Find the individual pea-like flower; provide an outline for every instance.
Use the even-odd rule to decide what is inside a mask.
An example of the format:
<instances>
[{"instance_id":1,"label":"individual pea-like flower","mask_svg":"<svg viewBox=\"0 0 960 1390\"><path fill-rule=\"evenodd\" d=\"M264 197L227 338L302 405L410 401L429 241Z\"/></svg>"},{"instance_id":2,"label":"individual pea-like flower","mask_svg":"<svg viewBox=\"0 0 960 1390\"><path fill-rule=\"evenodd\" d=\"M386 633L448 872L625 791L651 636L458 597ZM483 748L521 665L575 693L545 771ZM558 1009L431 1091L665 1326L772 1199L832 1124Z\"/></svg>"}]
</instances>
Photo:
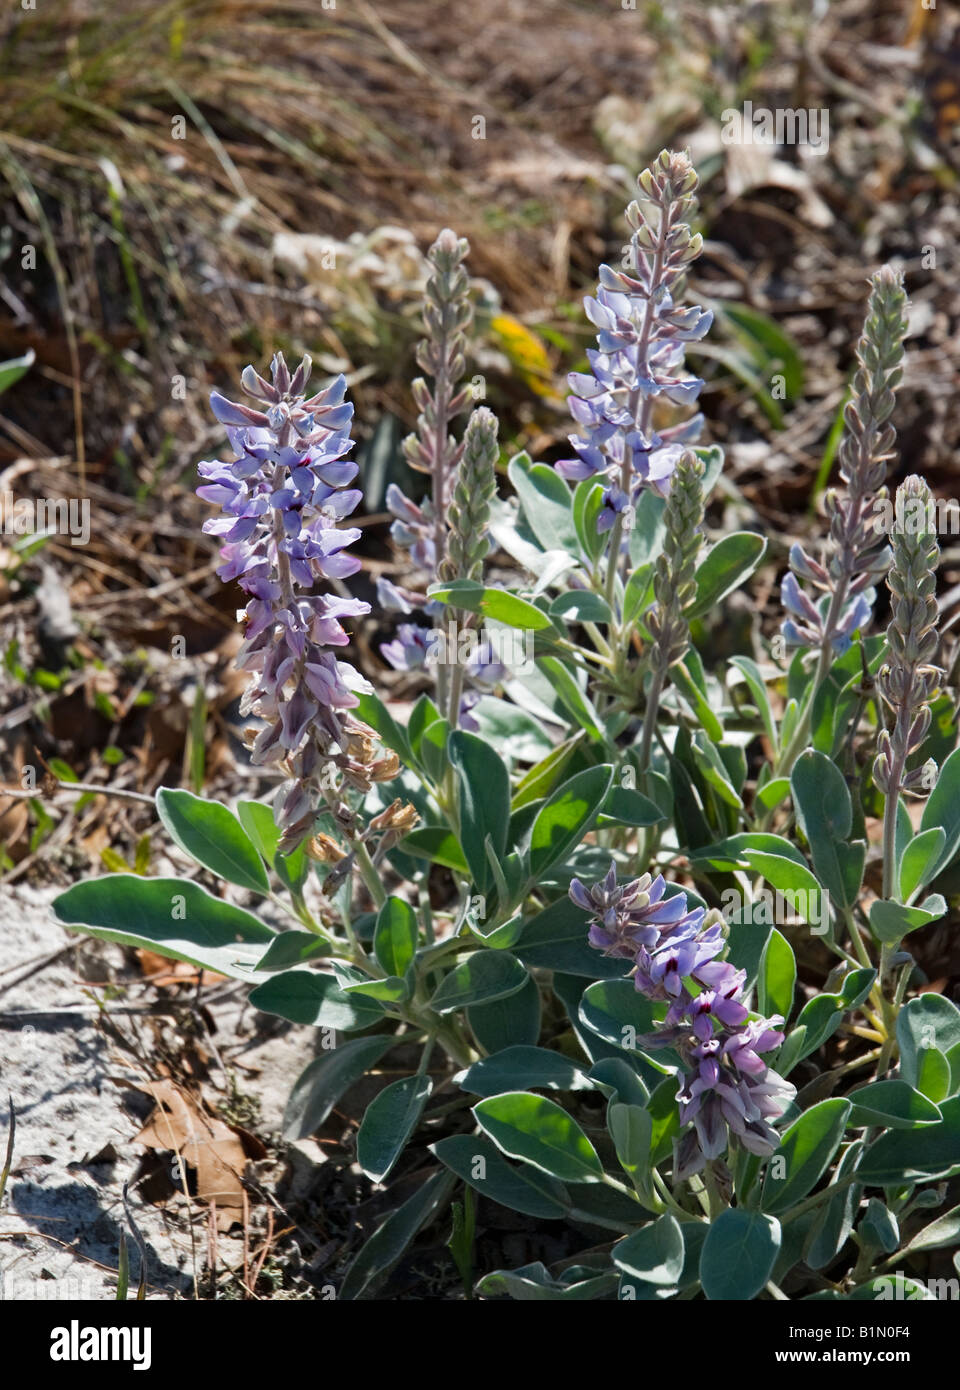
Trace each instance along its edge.
<instances>
[{"instance_id":1,"label":"individual pea-like flower","mask_svg":"<svg viewBox=\"0 0 960 1390\"><path fill-rule=\"evenodd\" d=\"M465 675L471 687L463 692L460 699L460 727L471 732L479 732L480 726L471 713L484 693L493 693L509 676L509 668L495 655L489 642L476 642L466 662ZM381 645L380 652L395 670L410 672L427 669L436 659L436 652L443 635L443 629L433 629L410 623L401 623L392 640Z\"/></svg>"},{"instance_id":2,"label":"individual pea-like flower","mask_svg":"<svg viewBox=\"0 0 960 1390\"><path fill-rule=\"evenodd\" d=\"M292 375L281 353L273 358L270 383L248 365L241 377L242 386L263 408L231 402L216 391L210 396L213 412L226 429L235 458L201 462L199 496L220 506L222 514L205 522L203 529L222 541L219 577L236 581L247 594L245 639L236 658L238 667L253 674L240 709L265 723L252 739L251 758L257 764L283 764L290 777L280 788L274 807L283 853L293 849L312 832L327 763L335 765L349 784L364 790L388 771L373 731L350 713L370 684L330 650L350 642L340 619L369 613L369 605L357 599L310 592L318 579L342 579L358 571L361 562L344 551L361 533L338 524L353 511L363 494L350 487L358 468L349 458L352 405L345 400L346 384L342 376L309 398L303 394L312 366L306 356ZM334 807L335 815L349 816L344 806Z\"/></svg>"},{"instance_id":3,"label":"individual pea-like flower","mask_svg":"<svg viewBox=\"0 0 960 1390\"><path fill-rule=\"evenodd\" d=\"M489 642L479 642L468 660L465 674L470 687L461 694L459 706L459 726L469 732L480 733L481 726L471 713L484 694L492 694L510 675L509 668L494 652Z\"/></svg>"},{"instance_id":4,"label":"individual pea-like flower","mask_svg":"<svg viewBox=\"0 0 960 1390\"><path fill-rule=\"evenodd\" d=\"M700 254L702 238L691 233L688 223L696 207L697 176L686 154L663 151L653 165L638 177L640 200L630 203L626 216L632 231L626 270L600 265L598 294L583 301L587 316L597 329L597 349L587 353L591 374L571 372L569 409L584 433L569 436L575 455L554 465L561 475L574 483L594 476L605 480L604 504L596 521L599 533L611 529L619 515L636 503L644 487L665 495L684 448L699 437L702 415L658 431L652 426L653 405L658 398L686 407L695 402L704 383L684 370L685 344L703 338L712 323L712 312L680 304L686 267Z\"/></svg>"},{"instance_id":5,"label":"individual pea-like flower","mask_svg":"<svg viewBox=\"0 0 960 1390\"><path fill-rule=\"evenodd\" d=\"M383 656L396 671L415 671L425 667L429 658L431 638L433 630L413 623L401 623L391 641L381 644L380 651Z\"/></svg>"},{"instance_id":6,"label":"individual pea-like flower","mask_svg":"<svg viewBox=\"0 0 960 1390\"><path fill-rule=\"evenodd\" d=\"M751 1153L769 1156L780 1142L772 1122L779 1118L795 1095L795 1088L767 1066L762 1057L783 1044L782 1017L752 1017L742 998L747 973L719 958L727 945L721 914L688 907L685 893L664 900L662 878L643 877L621 886L614 863L603 880L589 888L574 879L569 891L571 899L593 917L588 940L605 954L635 961L634 984L649 1000L669 1003L665 1015L653 1032L635 1039L640 1049L674 1048L684 1070L677 1098L681 1123L693 1125L676 1146L675 1177L688 1177L725 1153L733 1135ZM669 908L668 920L658 919L658 908Z\"/></svg>"}]
</instances>

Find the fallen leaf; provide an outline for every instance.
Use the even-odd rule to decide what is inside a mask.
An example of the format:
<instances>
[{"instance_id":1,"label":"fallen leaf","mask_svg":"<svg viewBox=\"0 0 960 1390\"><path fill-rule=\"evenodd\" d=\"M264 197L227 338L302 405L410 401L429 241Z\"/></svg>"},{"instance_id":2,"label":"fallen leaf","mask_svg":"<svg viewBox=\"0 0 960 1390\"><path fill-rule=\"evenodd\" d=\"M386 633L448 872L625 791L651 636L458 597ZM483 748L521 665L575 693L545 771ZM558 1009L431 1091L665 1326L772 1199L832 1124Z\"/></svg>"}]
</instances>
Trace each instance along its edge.
<instances>
[{"instance_id":1,"label":"fallen leaf","mask_svg":"<svg viewBox=\"0 0 960 1390\"><path fill-rule=\"evenodd\" d=\"M215 972L207 970L198 971L196 967L185 961L172 961L168 958L147 949L137 949L135 953L143 975L150 983L159 987L187 983L195 983L199 973L201 985L205 986L222 982L227 978Z\"/></svg>"},{"instance_id":2,"label":"fallen leaf","mask_svg":"<svg viewBox=\"0 0 960 1390\"><path fill-rule=\"evenodd\" d=\"M242 1140L228 1125L215 1117L205 1115L194 1098L172 1081L138 1082L135 1088L151 1096L157 1104L154 1113L132 1141L155 1152L175 1152L196 1172L196 1197L203 1201L215 1201L219 1209L217 1219L221 1229L227 1229L234 1219L230 1212L243 1208L244 1190L241 1179L247 1161Z\"/></svg>"}]
</instances>

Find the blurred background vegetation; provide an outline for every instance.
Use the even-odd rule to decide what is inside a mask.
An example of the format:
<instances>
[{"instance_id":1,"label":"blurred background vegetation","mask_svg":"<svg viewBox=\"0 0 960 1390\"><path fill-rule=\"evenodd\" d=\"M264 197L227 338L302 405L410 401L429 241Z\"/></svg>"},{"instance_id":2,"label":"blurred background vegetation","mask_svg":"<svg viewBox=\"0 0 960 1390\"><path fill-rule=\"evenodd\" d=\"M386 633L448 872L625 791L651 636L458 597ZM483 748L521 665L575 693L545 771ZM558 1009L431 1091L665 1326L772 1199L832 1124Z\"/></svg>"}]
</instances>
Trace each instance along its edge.
<instances>
[{"instance_id":1,"label":"blurred background vegetation","mask_svg":"<svg viewBox=\"0 0 960 1390\"><path fill-rule=\"evenodd\" d=\"M954 405L960 361L957 180L960 167L960 42L955 9L914 0L655 4L623 0L392 0L36 0L35 9L10 0L0 21L0 358L31 362L0 398L0 495L90 498L94 531L89 546L0 533L0 783L13 788L38 753L52 775L152 790L161 782L229 789L238 773L234 721L237 594L220 585L194 488L196 462L223 447L206 402L210 388L230 389L244 364L309 350L320 374L347 373L366 490L361 595L372 599L372 576L395 572L381 500L391 478L418 496L423 484L404 473L397 445L415 415L409 391L427 247L445 224L470 239L478 324L470 368L500 419L505 461L519 446L548 461L565 452L565 372L580 365L592 335L579 301L625 238L622 214L637 172L665 145L689 146L702 178L701 227L707 243L689 292L718 313L715 330L692 361L708 382L703 399L711 438L727 448L728 466L710 526L749 525L770 535L770 562L739 618L709 636L719 652L746 649L777 621L779 571L790 540L820 527L816 500L829 480L869 271L888 258L905 268L912 301L908 369L896 416L903 454L894 479L921 470L940 493L952 494L960 426ZM81 798L61 819L40 800L5 800L0 789L0 880L45 867L61 880L94 863L144 865L143 811ZM757 107L828 110L829 149L723 144L722 113L749 100ZM357 635L360 661L384 689L404 697L404 679L386 671L376 649L391 625L376 613ZM945 541L945 609L954 611L958 557ZM188 659L170 659L178 636Z\"/></svg>"}]
</instances>

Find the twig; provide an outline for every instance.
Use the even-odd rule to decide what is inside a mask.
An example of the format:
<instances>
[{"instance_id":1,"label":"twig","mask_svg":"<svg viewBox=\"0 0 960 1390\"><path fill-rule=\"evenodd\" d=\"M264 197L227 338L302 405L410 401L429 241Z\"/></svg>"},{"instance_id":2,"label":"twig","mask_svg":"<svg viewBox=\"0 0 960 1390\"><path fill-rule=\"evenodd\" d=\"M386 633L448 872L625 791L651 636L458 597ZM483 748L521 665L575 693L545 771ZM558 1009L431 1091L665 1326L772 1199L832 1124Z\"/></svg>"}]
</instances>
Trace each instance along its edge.
<instances>
[{"instance_id":1,"label":"twig","mask_svg":"<svg viewBox=\"0 0 960 1390\"><path fill-rule=\"evenodd\" d=\"M51 795L56 791L66 791L78 794L99 794L155 805L155 796L109 785L103 785L81 782L66 782L58 779ZM3 786L0 789L0 800L5 798L20 799L38 799L41 793L39 788L31 791Z\"/></svg>"}]
</instances>

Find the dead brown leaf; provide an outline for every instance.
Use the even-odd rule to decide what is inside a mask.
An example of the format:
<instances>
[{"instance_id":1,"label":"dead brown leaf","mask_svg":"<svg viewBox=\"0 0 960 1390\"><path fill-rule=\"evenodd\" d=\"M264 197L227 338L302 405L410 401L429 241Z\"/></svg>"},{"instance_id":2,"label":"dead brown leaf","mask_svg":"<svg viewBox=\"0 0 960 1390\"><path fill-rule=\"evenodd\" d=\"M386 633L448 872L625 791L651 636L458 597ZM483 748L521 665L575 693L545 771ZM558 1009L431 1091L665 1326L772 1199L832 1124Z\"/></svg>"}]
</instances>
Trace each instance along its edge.
<instances>
[{"instance_id":1,"label":"dead brown leaf","mask_svg":"<svg viewBox=\"0 0 960 1390\"><path fill-rule=\"evenodd\" d=\"M156 1101L156 1108L147 1123L132 1141L158 1153L175 1152L196 1174L196 1196L200 1201L216 1202L218 1226L225 1231L235 1218L234 1213L243 1208L244 1190L241 1179L247 1161L242 1140L227 1124L215 1117L204 1114L196 1099L171 1080L137 1083L136 1088L151 1096Z\"/></svg>"},{"instance_id":2,"label":"dead brown leaf","mask_svg":"<svg viewBox=\"0 0 960 1390\"><path fill-rule=\"evenodd\" d=\"M201 985L206 986L223 982L227 978L215 972L207 970L198 971L196 967L185 961L172 961L168 958L147 949L137 949L135 953L143 975L152 984L160 987L196 982L199 974Z\"/></svg>"}]
</instances>

